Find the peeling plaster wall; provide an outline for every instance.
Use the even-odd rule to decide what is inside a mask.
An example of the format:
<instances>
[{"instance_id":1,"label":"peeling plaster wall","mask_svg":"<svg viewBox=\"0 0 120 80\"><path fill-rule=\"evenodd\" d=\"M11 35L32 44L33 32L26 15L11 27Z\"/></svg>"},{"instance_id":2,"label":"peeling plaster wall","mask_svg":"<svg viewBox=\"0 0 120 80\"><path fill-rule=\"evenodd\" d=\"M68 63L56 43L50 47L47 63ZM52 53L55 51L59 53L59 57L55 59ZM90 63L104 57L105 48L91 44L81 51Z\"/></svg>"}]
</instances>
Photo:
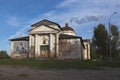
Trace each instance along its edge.
<instances>
[{"instance_id":1,"label":"peeling plaster wall","mask_svg":"<svg viewBox=\"0 0 120 80\"><path fill-rule=\"evenodd\" d=\"M81 53L82 55L81 48L81 44L80 39L62 39L61 41L60 39L59 46L59 54L60 58L65 59L81 59Z\"/></svg>"},{"instance_id":2,"label":"peeling plaster wall","mask_svg":"<svg viewBox=\"0 0 120 80\"><path fill-rule=\"evenodd\" d=\"M12 52L11 51L12 55L11 55L14 59L15 57L20 58L27 58L28 50L28 41L12 41L12 46L11 44Z\"/></svg>"}]
</instances>

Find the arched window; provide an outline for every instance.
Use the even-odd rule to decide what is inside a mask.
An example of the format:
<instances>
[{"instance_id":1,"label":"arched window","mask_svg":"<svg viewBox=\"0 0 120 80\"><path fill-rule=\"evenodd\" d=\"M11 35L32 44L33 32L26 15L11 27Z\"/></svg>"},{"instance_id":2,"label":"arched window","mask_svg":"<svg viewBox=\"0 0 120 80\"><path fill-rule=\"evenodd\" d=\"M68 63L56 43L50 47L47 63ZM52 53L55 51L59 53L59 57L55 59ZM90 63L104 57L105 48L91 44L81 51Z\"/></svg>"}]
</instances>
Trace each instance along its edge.
<instances>
[{"instance_id":1,"label":"arched window","mask_svg":"<svg viewBox=\"0 0 120 80\"><path fill-rule=\"evenodd\" d=\"M43 44L46 44L46 39L44 39L43 42Z\"/></svg>"},{"instance_id":2,"label":"arched window","mask_svg":"<svg viewBox=\"0 0 120 80\"><path fill-rule=\"evenodd\" d=\"M43 44L46 44L46 40L48 40L44 37L46 36L43 36Z\"/></svg>"}]
</instances>

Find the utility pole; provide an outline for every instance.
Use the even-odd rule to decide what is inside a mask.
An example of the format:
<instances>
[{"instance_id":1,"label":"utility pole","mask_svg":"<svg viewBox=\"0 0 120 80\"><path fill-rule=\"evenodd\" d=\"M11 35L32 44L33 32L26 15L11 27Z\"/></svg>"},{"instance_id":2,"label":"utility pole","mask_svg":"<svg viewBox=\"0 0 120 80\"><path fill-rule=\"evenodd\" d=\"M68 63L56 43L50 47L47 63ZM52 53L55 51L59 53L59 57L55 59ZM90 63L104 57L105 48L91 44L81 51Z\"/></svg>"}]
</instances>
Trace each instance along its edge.
<instances>
[{"instance_id":1,"label":"utility pole","mask_svg":"<svg viewBox=\"0 0 120 80\"><path fill-rule=\"evenodd\" d=\"M112 48L111 41L111 25L110 21L113 15L117 13L118 12L114 12L114 13L110 15L109 20L109 44L110 50L109 48L110 52L109 56L110 58L110 62L112 59L111 48Z\"/></svg>"}]
</instances>

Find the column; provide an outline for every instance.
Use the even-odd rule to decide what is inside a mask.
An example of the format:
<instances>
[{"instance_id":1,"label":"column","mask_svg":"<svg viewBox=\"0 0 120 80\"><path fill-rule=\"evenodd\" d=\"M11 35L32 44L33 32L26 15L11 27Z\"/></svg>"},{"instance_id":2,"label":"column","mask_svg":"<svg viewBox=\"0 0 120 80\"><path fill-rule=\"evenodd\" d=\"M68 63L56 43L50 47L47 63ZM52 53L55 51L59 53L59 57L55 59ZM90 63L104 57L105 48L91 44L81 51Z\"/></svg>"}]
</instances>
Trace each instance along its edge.
<instances>
[{"instance_id":1,"label":"column","mask_svg":"<svg viewBox=\"0 0 120 80\"><path fill-rule=\"evenodd\" d=\"M90 47L91 47L89 42L88 47L88 54L89 52L88 56L89 55L88 59L90 59Z\"/></svg>"},{"instance_id":2,"label":"column","mask_svg":"<svg viewBox=\"0 0 120 80\"><path fill-rule=\"evenodd\" d=\"M35 48L34 44L35 45L35 43L33 44L34 41L35 39L35 36L32 35L29 35L29 56L31 58L31 57L34 57L35 52L34 52L35 50L33 48ZM33 46L34 46L34 47Z\"/></svg>"},{"instance_id":3,"label":"column","mask_svg":"<svg viewBox=\"0 0 120 80\"><path fill-rule=\"evenodd\" d=\"M29 35L29 39L28 48L29 46L28 53L28 57L32 58L31 57L31 35Z\"/></svg>"},{"instance_id":4,"label":"column","mask_svg":"<svg viewBox=\"0 0 120 80\"><path fill-rule=\"evenodd\" d=\"M38 53L38 34L35 34L35 52L34 57L37 57Z\"/></svg>"},{"instance_id":5,"label":"column","mask_svg":"<svg viewBox=\"0 0 120 80\"><path fill-rule=\"evenodd\" d=\"M59 52L58 51L59 47L58 43L59 45L59 38L57 32L55 35L55 53L57 57Z\"/></svg>"},{"instance_id":6,"label":"column","mask_svg":"<svg viewBox=\"0 0 120 80\"><path fill-rule=\"evenodd\" d=\"M50 34L49 37L49 44L50 54L52 50L52 34Z\"/></svg>"}]
</instances>

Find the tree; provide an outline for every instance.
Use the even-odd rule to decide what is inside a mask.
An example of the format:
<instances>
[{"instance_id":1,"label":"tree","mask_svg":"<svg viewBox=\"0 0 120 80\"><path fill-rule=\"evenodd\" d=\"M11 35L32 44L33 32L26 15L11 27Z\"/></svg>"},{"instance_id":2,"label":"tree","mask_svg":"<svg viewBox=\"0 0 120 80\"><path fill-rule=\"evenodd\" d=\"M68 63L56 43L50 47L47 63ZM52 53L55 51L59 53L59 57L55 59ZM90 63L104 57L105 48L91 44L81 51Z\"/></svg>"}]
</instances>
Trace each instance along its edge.
<instances>
[{"instance_id":1,"label":"tree","mask_svg":"<svg viewBox=\"0 0 120 80\"><path fill-rule=\"evenodd\" d=\"M96 50L95 46L91 43L90 47L90 51L91 55L90 53L91 59L95 60L93 59L96 59L96 52L95 52Z\"/></svg>"},{"instance_id":2,"label":"tree","mask_svg":"<svg viewBox=\"0 0 120 80\"><path fill-rule=\"evenodd\" d=\"M2 50L0 52L0 57L1 59L5 58L9 58L9 56L6 51Z\"/></svg>"},{"instance_id":3,"label":"tree","mask_svg":"<svg viewBox=\"0 0 120 80\"><path fill-rule=\"evenodd\" d=\"M94 32L93 41L93 45L94 45L96 49L95 50L97 54L97 56L103 59L107 59L108 57L108 53L107 55L108 51L108 48L107 50L108 46L108 34L107 30L106 30L104 25L103 24L99 24L98 26L94 28Z\"/></svg>"},{"instance_id":4,"label":"tree","mask_svg":"<svg viewBox=\"0 0 120 80\"><path fill-rule=\"evenodd\" d=\"M113 59L117 58L118 54L119 56L120 50L120 34L117 26L115 25L111 25L111 54L112 58L115 58Z\"/></svg>"}]
</instances>

